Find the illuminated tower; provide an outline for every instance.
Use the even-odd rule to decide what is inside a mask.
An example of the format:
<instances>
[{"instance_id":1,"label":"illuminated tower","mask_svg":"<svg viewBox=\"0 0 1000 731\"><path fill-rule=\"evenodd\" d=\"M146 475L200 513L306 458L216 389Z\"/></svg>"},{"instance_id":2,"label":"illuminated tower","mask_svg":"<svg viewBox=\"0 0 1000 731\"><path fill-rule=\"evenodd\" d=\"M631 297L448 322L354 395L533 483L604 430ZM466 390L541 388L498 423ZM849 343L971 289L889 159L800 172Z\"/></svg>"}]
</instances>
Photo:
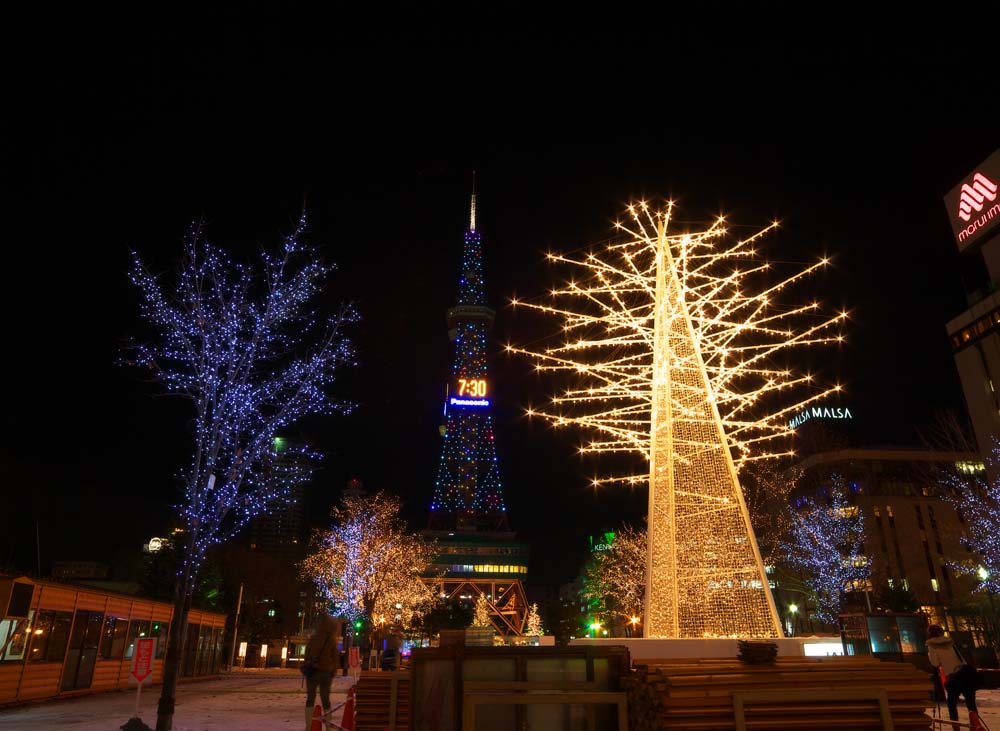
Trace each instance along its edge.
<instances>
[{"instance_id":1,"label":"illuminated tower","mask_svg":"<svg viewBox=\"0 0 1000 731\"><path fill-rule=\"evenodd\" d=\"M449 335L454 344L452 375L447 389L444 439L428 527L433 530L505 532L509 530L496 451L492 415L492 392L486 359L487 339L495 314L485 303L481 237L476 228L476 195L472 194L469 230L465 232L457 302L447 313Z\"/></svg>"},{"instance_id":2,"label":"illuminated tower","mask_svg":"<svg viewBox=\"0 0 1000 731\"><path fill-rule=\"evenodd\" d=\"M441 550L427 580L435 586L439 597L474 604L480 594L487 598L492 625L502 635L521 635L528 611L522 583L528 567L528 546L518 542L509 527L497 455L492 415L493 391L487 364L487 338L496 313L486 305L483 269L482 239L476 227L476 194L472 194L469 229L465 232L457 302L447 313L449 334L454 346L453 365L446 392L445 421L439 467L425 535L434 539Z\"/></svg>"}]
</instances>

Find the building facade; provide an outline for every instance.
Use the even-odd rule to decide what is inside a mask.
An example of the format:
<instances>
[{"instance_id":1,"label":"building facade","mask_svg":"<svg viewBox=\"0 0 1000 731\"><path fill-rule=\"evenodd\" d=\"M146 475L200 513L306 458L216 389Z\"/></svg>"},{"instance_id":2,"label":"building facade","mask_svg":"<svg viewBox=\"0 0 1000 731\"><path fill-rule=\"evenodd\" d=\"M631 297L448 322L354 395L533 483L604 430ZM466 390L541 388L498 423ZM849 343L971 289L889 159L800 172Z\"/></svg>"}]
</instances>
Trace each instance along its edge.
<instances>
[{"instance_id":1,"label":"building facade","mask_svg":"<svg viewBox=\"0 0 1000 731\"><path fill-rule=\"evenodd\" d=\"M946 327L977 442L981 452L992 450L996 439L1000 438L1000 312L1000 156L999 149L964 178L945 198L945 205L964 264L974 264L978 272L966 278L968 308L948 322Z\"/></svg>"},{"instance_id":2,"label":"building facade","mask_svg":"<svg viewBox=\"0 0 1000 731\"><path fill-rule=\"evenodd\" d=\"M911 595L920 610L934 621L952 629L966 629L955 611L970 594L975 584L973 577L955 570L955 566L974 561L974 557L960 540L965 519L941 495L941 479L947 471L984 470L977 453L914 449L842 449L812 455L798 464L794 470L801 473L796 494L810 496L822 493L836 477L848 488L852 506L862 516L864 552L871 561L871 581L853 588L852 608L862 611L874 609L881 599L892 591ZM778 586L785 623L791 620L799 632L817 628L808 622L808 607ZM788 611L791 605L799 606L796 612Z\"/></svg>"},{"instance_id":3,"label":"building facade","mask_svg":"<svg viewBox=\"0 0 1000 731\"><path fill-rule=\"evenodd\" d=\"M157 639L151 683L160 683L173 606L168 603L57 582L0 576L0 702L0 706L97 691L127 688L135 639L149 637ZM181 677L210 676L219 673L224 659L225 615L193 609L190 613L185 653L181 663Z\"/></svg>"}]
</instances>

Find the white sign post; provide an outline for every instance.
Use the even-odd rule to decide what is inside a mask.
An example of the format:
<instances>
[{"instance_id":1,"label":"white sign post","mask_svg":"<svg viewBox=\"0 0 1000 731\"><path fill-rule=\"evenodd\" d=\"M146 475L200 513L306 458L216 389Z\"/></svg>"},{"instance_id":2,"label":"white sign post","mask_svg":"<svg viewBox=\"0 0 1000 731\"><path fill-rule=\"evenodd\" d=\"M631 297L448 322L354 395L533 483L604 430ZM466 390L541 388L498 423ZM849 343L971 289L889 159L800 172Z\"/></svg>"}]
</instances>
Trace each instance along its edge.
<instances>
[{"instance_id":1,"label":"white sign post","mask_svg":"<svg viewBox=\"0 0 1000 731\"><path fill-rule=\"evenodd\" d=\"M135 717L139 718L139 707L142 684L152 677L154 665L156 638L137 638L136 640L130 667L129 682L137 684L137 691Z\"/></svg>"}]
</instances>

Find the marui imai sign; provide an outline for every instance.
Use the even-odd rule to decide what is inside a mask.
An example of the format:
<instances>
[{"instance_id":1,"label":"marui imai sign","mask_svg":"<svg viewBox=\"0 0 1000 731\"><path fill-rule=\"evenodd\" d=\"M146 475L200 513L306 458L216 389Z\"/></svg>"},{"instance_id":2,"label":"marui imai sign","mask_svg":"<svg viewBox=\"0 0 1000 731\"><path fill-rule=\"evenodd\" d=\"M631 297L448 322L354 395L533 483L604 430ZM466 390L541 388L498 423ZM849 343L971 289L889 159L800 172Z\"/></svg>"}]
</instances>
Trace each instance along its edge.
<instances>
[{"instance_id":1,"label":"marui imai sign","mask_svg":"<svg viewBox=\"0 0 1000 731\"><path fill-rule=\"evenodd\" d=\"M959 249L963 250L975 243L984 241L990 232L998 233L997 226L1000 222L1000 151L999 149L970 173L951 191L943 198Z\"/></svg>"},{"instance_id":2,"label":"marui imai sign","mask_svg":"<svg viewBox=\"0 0 1000 731\"><path fill-rule=\"evenodd\" d=\"M789 428L793 429L810 419L814 418L835 419L853 419L853 415L850 409L846 407L811 406L805 408L790 419L788 423Z\"/></svg>"}]
</instances>

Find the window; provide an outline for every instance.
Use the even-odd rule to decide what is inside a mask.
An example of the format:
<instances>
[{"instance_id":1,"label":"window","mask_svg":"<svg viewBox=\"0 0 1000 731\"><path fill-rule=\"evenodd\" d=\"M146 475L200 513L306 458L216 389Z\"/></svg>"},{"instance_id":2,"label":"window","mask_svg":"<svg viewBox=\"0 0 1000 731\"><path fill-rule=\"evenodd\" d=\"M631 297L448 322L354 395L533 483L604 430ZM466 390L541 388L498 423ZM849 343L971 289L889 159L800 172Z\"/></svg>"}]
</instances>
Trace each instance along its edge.
<instances>
[{"instance_id":1,"label":"window","mask_svg":"<svg viewBox=\"0 0 1000 731\"><path fill-rule=\"evenodd\" d=\"M932 587L933 592L938 592L939 590L939 584L937 579L935 578L931 578L930 582Z\"/></svg>"},{"instance_id":2,"label":"window","mask_svg":"<svg viewBox=\"0 0 1000 731\"><path fill-rule=\"evenodd\" d=\"M100 656L104 659L120 659L123 655L128 625L128 620L120 617L108 616L105 620L100 649Z\"/></svg>"},{"instance_id":3,"label":"window","mask_svg":"<svg viewBox=\"0 0 1000 731\"><path fill-rule=\"evenodd\" d=\"M29 657L32 662L63 662L68 641L72 619L72 613L47 610L39 610L32 632Z\"/></svg>"},{"instance_id":4,"label":"window","mask_svg":"<svg viewBox=\"0 0 1000 731\"><path fill-rule=\"evenodd\" d=\"M164 658L168 639L169 627L169 623L165 622L155 622L151 622L150 635L157 640L156 645L155 656L158 660Z\"/></svg>"},{"instance_id":5,"label":"window","mask_svg":"<svg viewBox=\"0 0 1000 731\"><path fill-rule=\"evenodd\" d=\"M0 620L0 648L6 648L0 657L0 661L9 661L14 662L23 660L32 626L31 620L34 614L34 610L30 610L28 619L10 619Z\"/></svg>"},{"instance_id":6,"label":"window","mask_svg":"<svg viewBox=\"0 0 1000 731\"><path fill-rule=\"evenodd\" d=\"M126 658L132 658L135 645L135 639L143 637L148 637L150 630L150 621L146 620L137 620L130 623L127 637L127 641L124 656Z\"/></svg>"}]
</instances>

